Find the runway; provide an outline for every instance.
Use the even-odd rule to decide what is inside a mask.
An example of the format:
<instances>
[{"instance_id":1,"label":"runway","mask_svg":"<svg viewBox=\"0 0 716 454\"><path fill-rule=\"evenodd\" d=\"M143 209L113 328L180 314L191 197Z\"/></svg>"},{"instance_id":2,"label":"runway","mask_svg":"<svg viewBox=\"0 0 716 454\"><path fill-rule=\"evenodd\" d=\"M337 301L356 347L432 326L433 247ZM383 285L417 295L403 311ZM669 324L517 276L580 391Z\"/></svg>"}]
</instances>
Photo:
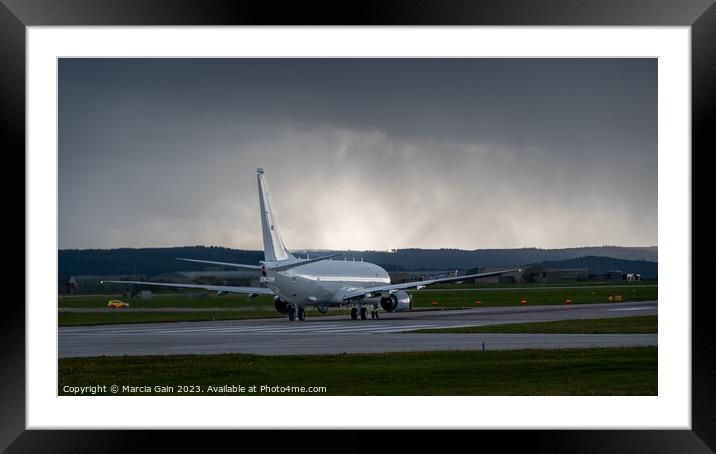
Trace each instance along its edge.
<instances>
[{"instance_id":1,"label":"runway","mask_svg":"<svg viewBox=\"0 0 716 454\"><path fill-rule=\"evenodd\" d=\"M490 325L542 321L618 317L658 314L657 301L579 305L525 306L495 307L458 310L421 311L391 314L383 313L380 320L350 320L345 315L314 317L302 322L290 322L284 318L225 321L113 325L59 328L58 345L58 357L82 357L95 356L242 353L269 355L312 354L437 350L547 348L657 345L657 334L450 334L404 333L416 329Z\"/></svg>"}]
</instances>

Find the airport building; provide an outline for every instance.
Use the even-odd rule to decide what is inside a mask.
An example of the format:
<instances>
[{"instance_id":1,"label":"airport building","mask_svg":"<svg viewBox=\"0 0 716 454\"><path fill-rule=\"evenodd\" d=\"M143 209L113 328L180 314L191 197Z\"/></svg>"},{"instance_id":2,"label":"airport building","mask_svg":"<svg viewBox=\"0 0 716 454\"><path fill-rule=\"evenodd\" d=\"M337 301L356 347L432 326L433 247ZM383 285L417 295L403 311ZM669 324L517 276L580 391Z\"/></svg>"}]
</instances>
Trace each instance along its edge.
<instances>
[{"instance_id":1,"label":"airport building","mask_svg":"<svg viewBox=\"0 0 716 454\"><path fill-rule=\"evenodd\" d=\"M553 283L573 281L584 280L589 280L590 278L589 270L585 268L569 268L571 269L546 268L535 266L525 268L522 274L522 282L545 283Z\"/></svg>"},{"instance_id":2,"label":"airport building","mask_svg":"<svg viewBox=\"0 0 716 454\"><path fill-rule=\"evenodd\" d=\"M590 274L589 276L589 280L602 281L621 281L626 280L627 276L628 275L618 270L607 271L602 273Z\"/></svg>"},{"instance_id":3,"label":"airport building","mask_svg":"<svg viewBox=\"0 0 716 454\"><path fill-rule=\"evenodd\" d=\"M514 283L521 282L523 273L520 271L512 271L514 272L505 273L501 275L484 278L475 279L467 282L482 283ZM504 267L494 268L491 267L487 268L475 268L467 271L465 274L473 274L494 272L504 270L511 267Z\"/></svg>"},{"instance_id":4,"label":"airport building","mask_svg":"<svg viewBox=\"0 0 716 454\"><path fill-rule=\"evenodd\" d=\"M445 271L389 271L388 273L392 284L396 284L433 279L450 277L455 275L455 270L447 270ZM462 275L467 273L458 273Z\"/></svg>"}]
</instances>

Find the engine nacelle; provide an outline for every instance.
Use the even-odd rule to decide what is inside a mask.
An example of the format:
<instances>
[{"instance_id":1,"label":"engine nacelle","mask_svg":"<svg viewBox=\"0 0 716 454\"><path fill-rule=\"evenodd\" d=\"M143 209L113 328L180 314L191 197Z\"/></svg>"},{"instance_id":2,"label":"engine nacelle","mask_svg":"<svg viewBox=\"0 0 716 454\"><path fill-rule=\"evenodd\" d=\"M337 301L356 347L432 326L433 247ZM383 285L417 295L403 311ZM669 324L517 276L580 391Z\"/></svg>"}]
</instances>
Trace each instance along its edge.
<instances>
[{"instance_id":1,"label":"engine nacelle","mask_svg":"<svg viewBox=\"0 0 716 454\"><path fill-rule=\"evenodd\" d=\"M276 311L283 314L288 314L289 310L288 304L286 301L282 301L277 295L274 299L274 303Z\"/></svg>"},{"instance_id":2,"label":"engine nacelle","mask_svg":"<svg viewBox=\"0 0 716 454\"><path fill-rule=\"evenodd\" d=\"M383 309L388 312L401 312L410 310L412 306L411 298L409 294L404 291L400 290L392 294L387 297L381 298L380 304Z\"/></svg>"}]
</instances>

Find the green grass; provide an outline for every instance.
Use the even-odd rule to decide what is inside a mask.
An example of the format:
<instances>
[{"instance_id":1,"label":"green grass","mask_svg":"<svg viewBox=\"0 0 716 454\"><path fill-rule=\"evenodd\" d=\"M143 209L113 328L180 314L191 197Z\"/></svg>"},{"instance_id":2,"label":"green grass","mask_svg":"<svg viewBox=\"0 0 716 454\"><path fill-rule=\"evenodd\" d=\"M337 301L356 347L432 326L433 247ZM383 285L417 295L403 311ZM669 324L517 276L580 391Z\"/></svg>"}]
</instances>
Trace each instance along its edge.
<instances>
[{"instance_id":1,"label":"green grass","mask_svg":"<svg viewBox=\"0 0 716 454\"><path fill-rule=\"evenodd\" d=\"M210 312L128 312L121 309L109 310L105 313L86 313L58 312L58 326L75 326L136 323L150 323L196 321L231 320L258 318L284 317L284 315L274 311L235 312L229 311L220 312L216 311Z\"/></svg>"},{"instance_id":2,"label":"green grass","mask_svg":"<svg viewBox=\"0 0 716 454\"><path fill-rule=\"evenodd\" d=\"M635 281L631 282L621 281L583 281L565 282L543 283L518 282L514 283L498 283L482 282L474 283L474 282L458 284L453 283L430 286L431 289L473 288L523 288L527 289L536 288L563 287L593 287L602 286L611 287L615 286L624 287L655 286L659 284L657 280L646 280L644 281Z\"/></svg>"},{"instance_id":3,"label":"green grass","mask_svg":"<svg viewBox=\"0 0 716 454\"><path fill-rule=\"evenodd\" d=\"M532 303L531 299L547 300L562 303L571 296L575 299L585 300L574 302L606 302L609 294L620 294L626 299L656 299L658 288L654 282L609 284L605 283L576 282L559 284L451 284L440 286L431 286L421 291L412 291L408 292L417 296L420 304L430 305L433 300L445 300L445 304L454 300L462 304L473 305L477 299L481 299L483 304L506 302L518 304L521 297L528 297L528 304ZM249 300L244 295L232 294L219 297L212 293L201 293L197 291L184 292L172 294L154 293L152 299L126 298L116 295L59 296L59 307L87 308L104 307L110 299L119 299L129 303L131 307L144 308L180 307L207 308L221 307L226 308L257 307L273 308L273 297L265 295ZM596 286L600 288L552 289L548 287L589 287ZM198 294L203 296L199 298L190 296Z\"/></svg>"},{"instance_id":4,"label":"green grass","mask_svg":"<svg viewBox=\"0 0 716 454\"><path fill-rule=\"evenodd\" d=\"M611 318L555 321L549 322L538 322L484 326L426 329L407 331L413 333L520 333L545 334L656 334L658 330L658 321L657 316L646 316Z\"/></svg>"},{"instance_id":5,"label":"green grass","mask_svg":"<svg viewBox=\"0 0 716 454\"><path fill-rule=\"evenodd\" d=\"M201 294L202 298L191 298L192 293L196 296L197 292L189 293L165 294L153 294L152 299L130 298L125 298L118 295L59 296L59 308L104 308L110 300L117 299L129 303L131 308L155 308L176 307L199 308L239 308L243 307L262 308L273 311L273 297L269 295L263 295L249 300L245 295L231 294L219 297L214 294Z\"/></svg>"},{"instance_id":6,"label":"green grass","mask_svg":"<svg viewBox=\"0 0 716 454\"><path fill-rule=\"evenodd\" d=\"M632 348L611 348L496 351L453 351L293 356L258 356L242 354L80 358L59 359L59 395L66 395L63 386L107 385L108 390L102 394L110 396L109 385L173 386L175 394L188 395L193 393L178 392L178 385L201 386L200 394L207 395L206 386L232 385L249 387L253 385L326 386L325 395L656 395L658 391L657 372L657 347ZM140 394L120 391L119 395ZM253 395L262 393L244 393L241 395Z\"/></svg>"},{"instance_id":7,"label":"green grass","mask_svg":"<svg viewBox=\"0 0 716 454\"><path fill-rule=\"evenodd\" d=\"M621 286L617 287L585 288L545 289L526 287L506 290L502 289L483 289L427 291L409 291L413 296L413 308L430 307L479 307L520 305L522 300L526 301L525 305L547 305L564 304L568 299L574 304L607 303L609 295L621 295L623 301L658 300L658 287L634 286Z\"/></svg>"},{"instance_id":8,"label":"green grass","mask_svg":"<svg viewBox=\"0 0 716 454\"><path fill-rule=\"evenodd\" d=\"M63 296L59 298L59 308L105 308L108 301L117 298L130 304L130 308L203 308L207 311L189 312L135 312L119 310L110 310L98 313L77 313L59 312L59 326L186 321L227 320L285 316L275 311L271 296L262 296L249 300L244 295L227 295L219 297L212 294L205 294L200 298L190 298L188 293L156 294L150 299L127 299L110 295L74 296ZM566 300L571 300L571 304L606 303L609 295L621 295L624 301L654 300L658 299L658 287L630 285L616 287L608 286L598 288L548 289L523 285L516 288L511 287L473 288L458 290L462 286L434 291L411 291L414 309L432 309L521 305L520 301L525 300L527 305L541 305L564 304ZM211 308L231 308L237 310L229 312L211 311ZM341 311L331 310L328 315L348 314L345 310ZM321 316L318 311L309 310L307 316Z\"/></svg>"}]
</instances>

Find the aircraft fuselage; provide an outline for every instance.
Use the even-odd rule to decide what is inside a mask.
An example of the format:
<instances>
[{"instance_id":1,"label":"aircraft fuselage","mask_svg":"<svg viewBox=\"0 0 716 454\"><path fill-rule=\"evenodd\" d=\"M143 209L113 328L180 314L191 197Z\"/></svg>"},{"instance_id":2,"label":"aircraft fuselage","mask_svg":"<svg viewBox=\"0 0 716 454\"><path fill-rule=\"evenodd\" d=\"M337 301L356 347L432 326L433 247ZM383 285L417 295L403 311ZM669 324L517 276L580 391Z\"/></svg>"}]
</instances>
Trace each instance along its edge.
<instances>
[{"instance_id":1,"label":"aircraft fuselage","mask_svg":"<svg viewBox=\"0 0 716 454\"><path fill-rule=\"evenodd\" d=\"M328 260L304 265L283 271L265 270L266 275L262 280L281 300L299 306L327 305L328 306L342 303L341 292L349 288L366 287L390 284L390 278L387 272L379 266L372 263L334 260Z\"/></svg>"}]
</instances>

